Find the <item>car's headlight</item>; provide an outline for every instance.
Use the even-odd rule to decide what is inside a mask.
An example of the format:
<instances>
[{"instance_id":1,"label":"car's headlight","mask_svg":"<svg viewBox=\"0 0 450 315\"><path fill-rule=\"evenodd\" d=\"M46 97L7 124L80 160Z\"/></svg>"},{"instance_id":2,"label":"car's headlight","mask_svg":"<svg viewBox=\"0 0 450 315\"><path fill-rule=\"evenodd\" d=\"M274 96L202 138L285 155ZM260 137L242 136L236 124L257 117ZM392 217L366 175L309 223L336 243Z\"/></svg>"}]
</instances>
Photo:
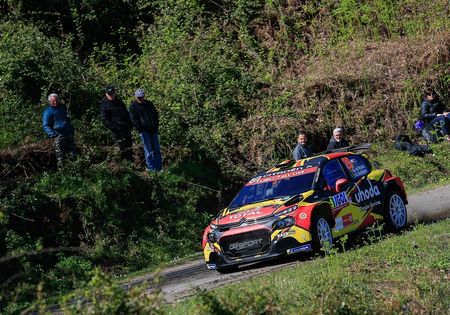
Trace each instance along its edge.
<instances>
[{"instance_id":1,"label":"car's headlight","mask_svg":"<svg viewBox=\"0 0 450 315\"><path fill-rule=\"evenodd\" d=\"M277 213L276 214L276 215L281 216L285 215L285 214L289 213L298 209L298 205L294 205L294 206L289 207Z\"/></svg>"},{"instance_id":2,"label":"car's headlight","mask_svg":"<svg viewBox=\"0 0 450 315\"><path fill-rule=\"evenodd\" d=\"M275 222L274 225L274 229L284 229L293 226L295 223L295 219L293 218L294 217L288 216L284 218Z\"/></svg>"}]
</instances>

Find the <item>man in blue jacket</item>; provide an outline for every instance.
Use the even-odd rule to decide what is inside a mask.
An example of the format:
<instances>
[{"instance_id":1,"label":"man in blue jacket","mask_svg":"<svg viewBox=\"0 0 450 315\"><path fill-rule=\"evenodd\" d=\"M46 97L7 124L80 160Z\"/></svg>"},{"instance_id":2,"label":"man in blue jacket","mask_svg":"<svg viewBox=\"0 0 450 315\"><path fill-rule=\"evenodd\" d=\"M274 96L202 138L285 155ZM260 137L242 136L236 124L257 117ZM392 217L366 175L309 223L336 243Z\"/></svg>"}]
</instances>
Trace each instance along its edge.
<instances>
[{"instance_id":1,"label":"man in blue jacket","mask_svg":"<svg viewBox=\"0 0 450 315\"><path fill-rule=\"evenodd\" d=\"M423 99L421 106L421 115L426 124L426 128L423 128L422 131L423 136L430 142L435 142L436 137L430 134L430 129L441 134L437 136L442 136L446 138L447 141L450 141L450 114L449 112L436 96L435 92L431 90L427 90Z\"/></svg>"},{"instance_id":2,"label":"man in blue jacket","mask_svg":"<svg viewBox=\"0 0 450 315\"><path fill-rule=\"evenodd\" d=\"M161 171L162 167L162 159L160 149L158 129L159 129L159 114L153 103L145 99L145 94L143 89L140 88L135 91L135 100L129 108L130 116L132 123L139 133L143 144L147 168L151 171Z\"/></svg>"},{"instance_id":3,"label":"man in blue jacket","mask_svg":"<svg viewBox=\"0 0 450 315\"><path fill-rule=\"evenodd\" d=\"M43 129L50 138L54 139L55 154L56 156L58 167L61 167L68 154L75 156L76 154L76 147L74 139L74 129L69 119L66 107L59 102L59 96L53 93L48 96L48 106L43 113Z\"/></svg>"}]
</instances>

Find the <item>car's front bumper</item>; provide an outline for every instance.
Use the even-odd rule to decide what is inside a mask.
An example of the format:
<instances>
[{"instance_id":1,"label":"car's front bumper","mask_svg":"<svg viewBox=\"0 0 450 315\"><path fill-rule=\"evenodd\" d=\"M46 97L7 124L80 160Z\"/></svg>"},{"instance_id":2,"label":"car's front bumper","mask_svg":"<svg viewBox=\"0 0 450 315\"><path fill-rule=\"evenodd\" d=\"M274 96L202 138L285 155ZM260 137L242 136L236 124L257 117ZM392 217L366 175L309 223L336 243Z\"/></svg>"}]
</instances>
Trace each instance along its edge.
<instances>
[{"instance_id":1,"label":"car's front bumper","mask_svg":"<svg viewBox=\"0 0 450 315\"><path fill-rule=\"evenodd\" d=\"M206 260L207 268L213 270L221 270L229 268L233 268L243 264L253 263L270 260L275 258L289 255L304 252L308 252L312 250L311 242L301 243L291 236L272 243L270 249L265 253L237 258L229 258L221 251L214 251L209 254L209 260Z\"/></svg>"}]
</instances>

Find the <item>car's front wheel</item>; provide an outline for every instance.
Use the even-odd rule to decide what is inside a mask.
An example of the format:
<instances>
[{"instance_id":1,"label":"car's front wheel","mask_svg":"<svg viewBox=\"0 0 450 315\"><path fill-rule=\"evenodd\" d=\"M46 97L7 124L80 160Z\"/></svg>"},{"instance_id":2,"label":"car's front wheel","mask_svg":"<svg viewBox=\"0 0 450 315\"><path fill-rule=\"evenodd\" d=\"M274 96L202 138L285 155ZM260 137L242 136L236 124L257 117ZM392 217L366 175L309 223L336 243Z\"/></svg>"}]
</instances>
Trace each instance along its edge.
<instances>
[{"instance_id":1,"label":"car's front wheel","mask_svg":"<svg viewBox=\"0 0 450 315\"><path fill-rule=\"evenodd\" d=\"M386 209L385 217L385 221L388 231L393 232L397 232L405 228L407 224L407 211L405 203L403 197L396 191L391 191L388 195Z\"/></svg>"},{"instance_id":2,"label":"car's front wheel","mask_svg":"<svg viewBox=\"0 0 450 315\"><path fill-rule=\"evenodd\" d=\"M333 240L331 228L329 222L323 217L319 215L314 217L313 221L312 230L312 234L313 250L316 252L320 252L320 250L324 251L327 254L333 245Z\"/></svg>"}]
</instances>

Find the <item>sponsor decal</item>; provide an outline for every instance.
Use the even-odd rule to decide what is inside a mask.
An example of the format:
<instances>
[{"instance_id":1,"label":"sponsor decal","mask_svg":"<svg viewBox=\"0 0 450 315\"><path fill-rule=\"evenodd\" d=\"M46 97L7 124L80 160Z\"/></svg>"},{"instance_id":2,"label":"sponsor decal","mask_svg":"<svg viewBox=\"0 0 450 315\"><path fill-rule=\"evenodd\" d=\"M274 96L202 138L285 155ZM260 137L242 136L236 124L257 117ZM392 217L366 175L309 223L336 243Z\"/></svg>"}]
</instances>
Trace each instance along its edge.
<instances>
[{"instance_id":1,"label":"sponsor decal","mask_svg":"<svg viewBox=\"0 0 450 315\"><path fill-rule=\"evenodd\" d=\"M260 215L264 214L261 211L261 207L257 207L259 208L256 208L239 212L229 216L229 221L234 220L248 216L253 216Z\"/></svg>"},{"instance_id":2,"label":"sponsor decal","mask_svg":"<svg viewBox=\"0 0 450 315\"><path fill-rule=\"evenodd\" d=\"M207 264L207 268L210 270L214 270L218 268L217 267L216 264Z\"/></svg>"},{"instance_id":3,"label":"sponsor decal","mask_svg":"<svg viewBox=\"0 0 450 315\"><path fill-rule=\"evenodd\" d=\"M307 218L307 214L305 213L300 213L299 218L302 219L306 219Z\"/></svg>"},{"instance_id":4,"label":"sponsor decal","mask_svg":"<svg viewBox=\"0 0 450 315\"><path fill-rule=\"evenodd\" d=\"M341 217L337 217L335 220L335 230L341 230L350 225L354 223L353 218L351 214L348 214Z\"/></svg>"},{"instance_id":5,"label":"sponsor decal","mask_svg":"<svg viewBox=\"0 0 450 315\"><path fill-rule=\"evenodd\" d=\"M381 194L378 187L376 186L372 186L371 184L371 187L367 189L361 191L357 185L358 191L354 196L356 200L357 204L358 203L365 201L366 201Z\"/></svg>"},{"instance_id":6,"label":"sponsor decal","mask_svg":"<svg viewBox=\"0 0 450 315\"><path fill-rule=\"evenodd\" d=\"M296 253L306 251L310 251L311 249L311 245L309 244L305 244L307 245L304 245L290 249L287 250L287 253L288 255Z\"/></svg>"},{"instance_id":7,"label":"sponsor decal","mask_svg":"<svg viewBox=\"0 0 450 315\"><path fill-rule=\"evenodd\" d=\"M362 207L361 208L362 211L366 211L372 208L381 204L381 201L374 201L376 202L371 202L371 203Z\"/></svg>"},{"instance_id":8,"label":"sponsor decal","mask_svg":"<svg viewBox=\"0 0 450 315\"><path fill-rule=\"evenodd\" d=\"M250 186L262 183L271 182L288 178L302 175L314 172L317 170L317 167L307 166L309 167L298 167L287 170L270 173L254 177L246 184L246 186Z\"/></svg>"},{"instance_id":9,"label":"sponsor decal","mask_svg":"<svg viewBox=\"0 0 450 315\"><path fill-rule=\"evenodd\" d=\"M349 203L349 199L346 192L342 192L340 193L335 195L330 198L331 205L333 209L334 211L334 209L343 207Z\"/></svg>"},{"instance_id":10,"label":"sponsor decal","mask_svg":"<svg viewBox=\"0 0 450 315\"><path fill-rule=\"evenodd\" d=\"M282 232L278 234L280 238L282 238L296 233L296 231L294 230L287 230L289 231Z\"/></svg>"},{"instance_id":11,"label":"sponsor decal","mask_svg":"<svg viewBox=\"0 0 450 315\"><path fill-rule=\"evenodd\" d=\"M354 168L351 172L353 176L353 177L358 178L356 177L361 177L365 175L369 172L366 166L364 165L359 165L355 167Z\"/></svg>"},{"instance_id":12,"label":"sponsor decal","mask_svg":"<svg viewBox=\"0 0 450 315\"><path fill-rule=\"evenodd\" d=\"M261 237L260 239L256 239L242 242L238 242L230 244L229 246L229 250L241 250L249 248L261 247L260 246L263 240Z\"/></svg>"},{"instance_id":13,"label":"sponsor decal","mask_svg":"<svg viewBox=\"0 0 450 315\"><path fill-rule=\"evenodd\" d=\"M347 167L351 174L353 178L357 178L365 175L370 172L369 171L365 164L360 160L354 157L351 158L345 157L342 160Z\"/></svg>"},{"instance_id":14,"label":"sponsor decal","mask_svg":"<svg viewBox=\"0 0 450 315\"><path fill-rule=\"evenodd\" d=\"M276 242L283 238L288 236L291 235L295 234L297 232L294 230L287 230L289 231L281 232L274 237L274 242Z\"/></svg>"}]
</instances>

